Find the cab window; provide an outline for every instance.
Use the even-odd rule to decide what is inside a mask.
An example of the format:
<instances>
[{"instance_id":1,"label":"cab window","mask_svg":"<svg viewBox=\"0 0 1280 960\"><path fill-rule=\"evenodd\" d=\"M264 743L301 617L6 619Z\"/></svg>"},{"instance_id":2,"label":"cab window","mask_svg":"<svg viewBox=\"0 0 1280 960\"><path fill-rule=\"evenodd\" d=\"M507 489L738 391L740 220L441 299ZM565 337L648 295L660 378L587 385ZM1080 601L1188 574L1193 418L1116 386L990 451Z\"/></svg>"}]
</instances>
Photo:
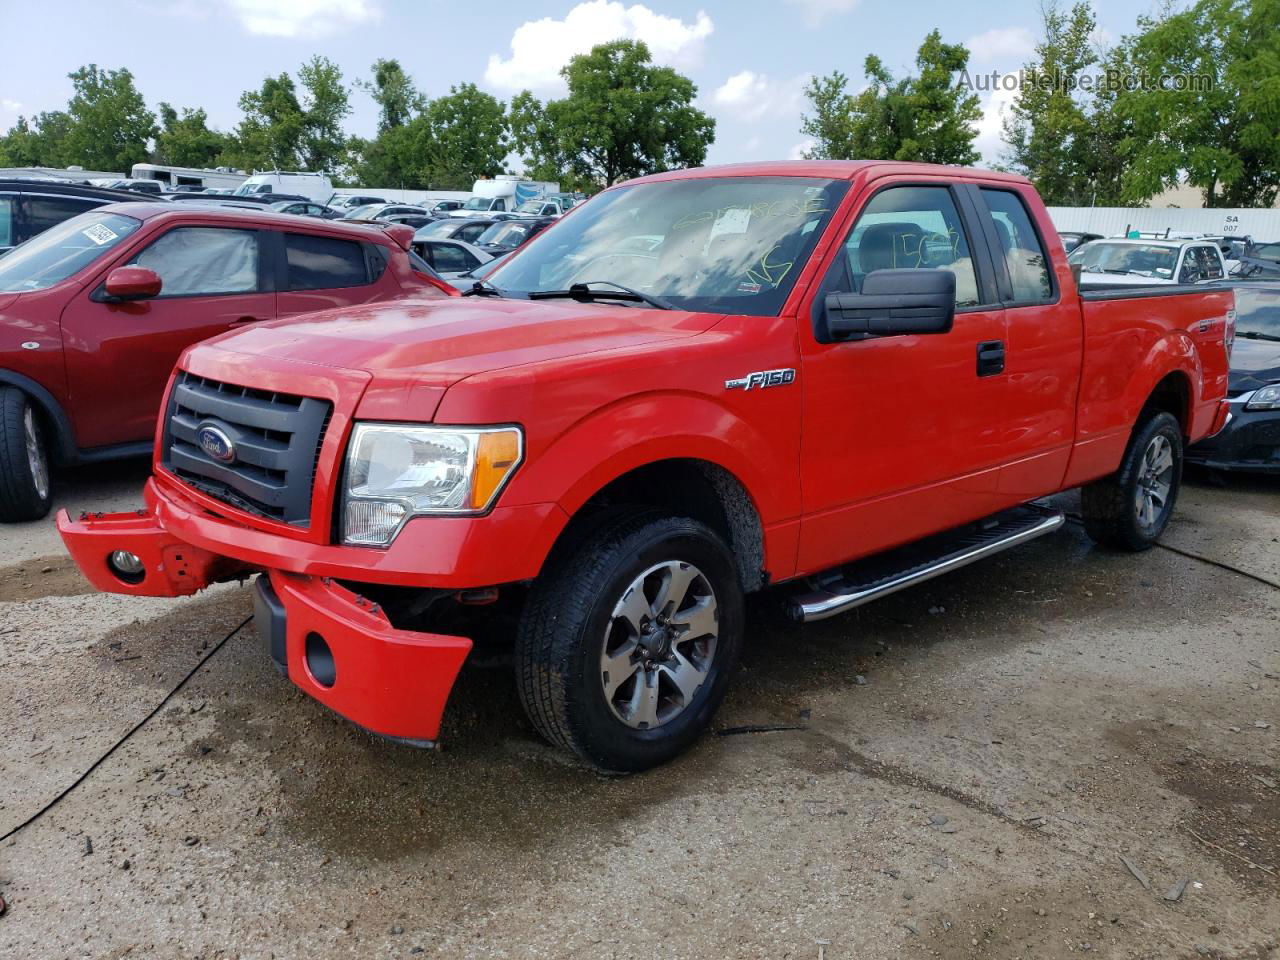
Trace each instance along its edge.
<instances>
[{"instance_id":1,"label":"cab window","mask_svg":"<svg viewBox=\"0 0 1280 960\"><path fill-rule=\"evenodd\" d=\"M288 269L288 289L295 291L360 286L371 282L364 249L358 242L330 237L302 234L285 233L285 241Z\"/></svg>"},{"instance_id":2,"label":"cab window","mask_svg":"<svg viewBox=\"0 0 1280 960\"><path fill-rule=\"evenodd\" d=\"M1038 302L1052 298L1052 287L1047 258L1021 198L1012 191L984 188L980 190L993 220L1011 283L1014 302Z\"/></svg>"},{"instance_id":3,"label":"cab window","mask_svg":"<svg viewBox=\"0 0 1280 960\"><path fill-rule=\"evenodd\" d=\"M950 190L944 187L902 186L882 190L870 200L856 221L843 246L843 256L838 257L823 287L824 292L860 292L866 275L876 270L891 269L944 269L956 275L956 307L970 307L979 304L978 288L968 241Z\"/></svg>"}]
</instances>

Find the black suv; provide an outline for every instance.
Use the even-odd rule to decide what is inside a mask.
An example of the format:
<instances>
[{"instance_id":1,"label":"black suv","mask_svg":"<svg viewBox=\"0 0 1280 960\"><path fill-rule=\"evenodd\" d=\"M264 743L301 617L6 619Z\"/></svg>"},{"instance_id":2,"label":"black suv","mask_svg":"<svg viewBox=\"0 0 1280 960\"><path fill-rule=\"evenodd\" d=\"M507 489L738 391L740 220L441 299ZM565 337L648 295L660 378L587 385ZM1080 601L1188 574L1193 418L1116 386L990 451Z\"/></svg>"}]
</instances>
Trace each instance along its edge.
<instances>
[{"instance_id":1,"label":"black suv","mask_svg":"<svg viewBox=\"0 0 1280 960\"><path fill-rule=\"evenodd\" d=\"M0 255L22 242L65 220L105 204L117 202L155 201L156 197L149 197L138 192L109 189L55 180L12 178L0 178Z\"/></svg>"}]
</instances>

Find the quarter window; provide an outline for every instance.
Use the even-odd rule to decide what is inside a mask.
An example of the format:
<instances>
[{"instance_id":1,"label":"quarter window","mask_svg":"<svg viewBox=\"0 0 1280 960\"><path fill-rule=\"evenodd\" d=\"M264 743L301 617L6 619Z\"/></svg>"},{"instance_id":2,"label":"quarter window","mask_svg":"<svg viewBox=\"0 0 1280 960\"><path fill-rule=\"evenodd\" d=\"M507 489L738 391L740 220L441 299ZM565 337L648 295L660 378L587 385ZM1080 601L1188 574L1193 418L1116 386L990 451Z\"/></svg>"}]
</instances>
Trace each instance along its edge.
<instances>
[{"instance_id":1,"label":"quarter window","mask_svg":"<svg viewBox=\"0 0 1280 960\"><path fill-rule=\"evenodd\" d=\"M337 288L365 285L371 281L363 249L359 243L330 237L301 234L284 234L288 265L288 287L292 291Z\"/></svg>"},{"instance_id":2,"label":"quarter window","mask_svg":"<svg viewBox=\"0 0 1280 960\"><path fill-rule=\"evenodd\" d=\"M460 272L468 270L478 264L465 249L448 243L435 243L430 245L431 258L432 264L437 271L444 272Z\"/></svg>"},{"instance_id":3,"label":"quarter window","mask_svg":"<svg viewBox=\"0 0 1280 960\"><path fill-rule=\"evenodd\" d=\"M132 264L153 270L162 279L162 297L211 295L255 292L259 290L258 262L259 244L257 231L206 227L180 227L168 231L134 258Z\"/></svg>"},{"instance_id":4,"label":"quarter window","mask_svg":"<svg viewBox=\"0 0 1280 960\"><path fill-rule=\"evenodd\" d=\"M13 210L14 204L13 199L9 197L0 197L0 250L14 246Z\"/></svg>"},{"instance_id":5,"label":"quarter window","mask_svg":"<svg viewBox=\"0 0 1280 960\"><path fill-rule=\"evenodd\" d=\"M965 232L949 189L942 187L903 186L888 188L878 193L868 202L845 242L843 254L832 268L845 276L829 277L825 292L860 292L866 275L877 269L946 269L956 275L956 307L976 306L979 302L976 277Z\"/></svg>"},{"instance_id":6,"label":"quarter window","mask_svg":"<svg viewBox=\"0 0 1280 960\"><path fill-rule=\"evenodd\" d=\"M1021 198L1011 191L983 188L981 192L992 217L1012 286L1014 302L1035 302L1051 299L1052 287L1046 256Z\"/></svg>"}]
</instances>

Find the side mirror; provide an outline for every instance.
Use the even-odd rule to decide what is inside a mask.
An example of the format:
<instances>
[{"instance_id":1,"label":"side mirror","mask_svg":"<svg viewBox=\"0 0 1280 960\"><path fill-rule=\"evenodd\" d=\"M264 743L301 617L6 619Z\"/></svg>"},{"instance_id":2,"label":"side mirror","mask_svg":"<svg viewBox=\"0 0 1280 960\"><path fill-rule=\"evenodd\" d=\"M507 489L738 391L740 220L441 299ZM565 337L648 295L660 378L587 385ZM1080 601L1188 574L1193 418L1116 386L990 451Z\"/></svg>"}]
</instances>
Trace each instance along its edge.
<instances>
[{"instance_id":1,"label":"side mirror","mask_svg":"<svg viewBox=\"0 0 1280 960\"><path fill-rule=\"evenodd\" d=\"M124 266L113 269L104 282L106 300L117 302L145 300L158 296L162 288L162 281L159 275L147 268L134 266Z\"/></svg>"},{"instance_id":2,"label":"side mirror","mask_svg":"<svg viewBox=\"0 0 1280 960\"><path fill-rule=\"evenodd\" d=\"M940 269L884 269L866 274L861 293L831 293L826 298L826 329L831 342L857 336L870 336L947 333L952 328L955 308L956 277L951 271Z\"/></svg>"}]
</instances>

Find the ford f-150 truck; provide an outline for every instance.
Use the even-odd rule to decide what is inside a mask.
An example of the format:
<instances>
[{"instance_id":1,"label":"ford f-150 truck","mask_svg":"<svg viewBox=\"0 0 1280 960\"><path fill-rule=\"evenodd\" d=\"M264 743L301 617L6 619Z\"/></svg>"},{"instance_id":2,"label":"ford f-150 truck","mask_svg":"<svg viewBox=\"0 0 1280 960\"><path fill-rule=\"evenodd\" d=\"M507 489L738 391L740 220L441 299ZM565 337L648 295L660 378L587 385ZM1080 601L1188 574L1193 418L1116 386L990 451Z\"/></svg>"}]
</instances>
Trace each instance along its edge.
<instances>
[{"instance_id":1,"label":"ford f-150 truck","mask_svg":"<svg viewBox=\"0 0 1280 960\"><path fill-rule=\"evenodd\" d=\"M705 728L724 695L745 635L744 594L787 583L795 617L819 620L1055 529L1064 516L1038 499L1082 485L1085 528L1098 541L1131 551L1149 548L1166 527L1178 493L1184 446L1223 426L1234 307L1232 290L1192 287L1078 289L1044 207L1027 179L982 171L903 163L814 161L673 171L614 186L572 211L458 299L345 308L251 327L187 349L167 389L143 511L57 519L78 566L103 591L185 596L214 582L255 575L256 625L276 666L305 692L370 731L419 745L437 740L447 696L475 638L511 622L521 700L540 733L604 771L637 771L672 758Z\"/></svg>"}]
</instances>

